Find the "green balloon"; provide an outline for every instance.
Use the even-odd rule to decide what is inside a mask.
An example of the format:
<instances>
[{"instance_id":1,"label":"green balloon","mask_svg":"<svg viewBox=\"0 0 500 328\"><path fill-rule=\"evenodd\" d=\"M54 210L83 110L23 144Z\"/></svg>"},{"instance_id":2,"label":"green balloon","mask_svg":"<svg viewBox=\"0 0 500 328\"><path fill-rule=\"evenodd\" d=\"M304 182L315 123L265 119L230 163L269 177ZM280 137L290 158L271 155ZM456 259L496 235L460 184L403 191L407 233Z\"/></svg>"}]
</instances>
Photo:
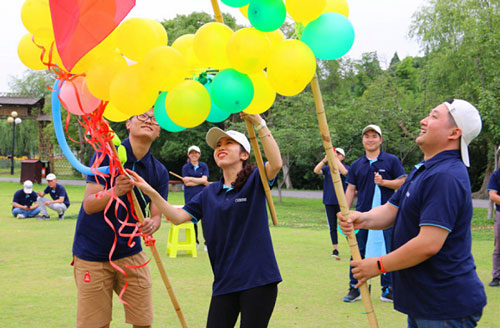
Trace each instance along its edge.
<instances>
[{"instance_id":1,"label":"green balloon","mask_svg":"<svg viewBox=\"0 0 500 328\"><path fill-rule=\"evenodd\" d=\"M279 28L284 22L286 18L286 9L285 5L282 0L251 0L248 10L248 16L249 20L253 27L261 31L266 32L270 32L275 30Z\"/></svg>"},{"instance_id":2,"label":"green balloon","mask_svg":"<svg viewBox=\"0 0 500 328\"><path fill-rule=\"evenodd\" d=\"M309 46L313 52L316 58L324 60L332 60L337 59L345 55L351 48L354 42L355 33L352 24L346 17L341 14L332 12L328 12L323 14L318 18L307 25L302 34L301 40Z\"/></svg>"},{"instance_id":3,"label":"green balloon","mask_svg":"<svg viewBox=\"0 0 500 328\"><path fill-rule=\"evenodd\" d=\"M239 8L240 7L245 6L251 1L249 0L221 0L222 2L228 6L233 7Z\"/></svg>"},{"instance_id":4,"label":"green balloon","mask_svg":"<svg viewBox=\"0 0 500 328\"><path fill-rule=\"evenodd\" d=\"M216 105L223 110L230 113L237 113L243 110L249 106L254 96L254 88L251 79L245 74L239 72L231 68L223 70L217 74L212 83L211 90L211 97Z\"/></svg>"},{"instance_id":5,"label":"green balloon","mask_svg":"<svg viewBox=\"0 0 500 328\"><path fill-rule=\"evenodd\" d=\"M162 128L170 132L179 132L185 130L185 128L179 126L172 121L168 116L166 110L165 103L167 92L162 92L158 97L155 103L154 108L154 115L156 120Z\"/></svg>"},{"instance_id":6,"label":"green balloon","mask_svg":"<svg viewBox=\"0 0 500 328\"><path fill-rule=\"evenodd\" d=\"M214 102L212 96L211 97L211 106L209 115L206 120L207 121L213 123L218 123L223 121L228 118L231 114L231 113L220 109ZM209 80L208 82L204 84L204 86L210 94L211 92L211 81Z\"/></svg>"}]
</instances>

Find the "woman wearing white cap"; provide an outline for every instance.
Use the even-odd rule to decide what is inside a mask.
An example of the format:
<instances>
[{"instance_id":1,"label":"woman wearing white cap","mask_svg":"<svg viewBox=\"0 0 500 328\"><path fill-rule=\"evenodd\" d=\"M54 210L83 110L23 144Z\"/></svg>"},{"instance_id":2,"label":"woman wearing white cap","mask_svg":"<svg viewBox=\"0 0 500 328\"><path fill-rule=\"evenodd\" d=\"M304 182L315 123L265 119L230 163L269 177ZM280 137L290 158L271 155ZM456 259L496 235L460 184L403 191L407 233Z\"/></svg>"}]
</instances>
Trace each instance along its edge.
<instances>
[{"instance_id":1,"label":"woman wearing white cap","mask_svg":"<svg viewBox=\"0 0 500 328\"><path fill-rule=\"evenodd\" d=\"M207 164L199 160L201 155L201 151L199 147L195 145L191 145L187 151L188 161L182 168L182 174L184 186L184 193L185 205L197 194L203 190L208 183L209 170ZM196 241L198 247L199 243L198 236L198 229L197 224L194 224ZM207 250L206 245L205 246L205 250Z\"/></svg>"},{"instance_id":2,"label":"woman wearing white cap","mask_svg":"<svg viewBox=\"0 0 500 328\"><path fill-rule=\"evenodd\" d=\"M141 188L174 224L201 220L214 276L213 291L206 327L213 328L234 327L241 312L241 327L267 327L272 314L277 296L277 284L282 280L275 257L269 229L265 193L256 167L247 163L250 156L250 145L244 134L232 130L224 131L218 128L211 128L206 136L207 144L214 149L214 161L222 169L223 175L220 181L211 184L184 206L183 210L176 209L167 202L137 175L130 171L135 180L134 184ZM264 166L271 186L282 165L280 151L265 122L259 115L241 115L253 123L259 136L268 161Z\"/></svg>"},{"instance_id":3,"label":"woman wearing white cap","mask_svg":"<svg viewBox=\"0 0 500 328\"><path fill-rule=\"evenodd\" d=\"M317 164L313 170L316 174L324 176L323 195L323 203L325 207L330 234L333 249L332 253L332 257L334 257L338 260L340 260L340 256L338 250L337 218L337 214L340 210L339 203L336 196L328 163L327 155ZM347 187L346 182L346 177L348 173L349 166L344 163L345 153L342 148L335 148L338 167L341 175L341 179L344 190L344 193Z\"/></svg>"}]
</instances>

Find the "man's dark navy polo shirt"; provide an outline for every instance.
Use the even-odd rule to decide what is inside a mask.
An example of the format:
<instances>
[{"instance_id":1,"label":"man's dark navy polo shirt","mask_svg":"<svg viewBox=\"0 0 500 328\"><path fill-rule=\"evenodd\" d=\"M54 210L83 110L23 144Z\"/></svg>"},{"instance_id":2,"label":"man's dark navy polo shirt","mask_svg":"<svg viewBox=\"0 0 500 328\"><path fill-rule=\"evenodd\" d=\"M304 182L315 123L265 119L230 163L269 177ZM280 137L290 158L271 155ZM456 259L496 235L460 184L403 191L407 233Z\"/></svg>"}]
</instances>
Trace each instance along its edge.
<instances>
[{"instance_id":1,"label":"man's dark navy polo shirt","mask_svg":"<svg viewBox=\"0 0 500 328\"><path fill-rule=\"evenodd\" d=\"M221 295L240 291L278 282L282 280L275 257L269 227L266 205L266 200L264 191L257 167L251 174L240 191L231 188L225 189L222 180L211 184L193 198L184 208L194 219L201 220L204 234L214 275L213 296Z\"/></svg>"},{"instance_id":2,"label":"man's dark navy polo shirt","mask_svg":"<svg viewBox=\"0 0 500 328\"><path fill-rule=\"evenodd\" d=\"M62 185L58 184L57 183L55 189L50 188L50 186L47 186L44 191L45 194L50 194L51 198L55 200L59 199L60 197L64 197L64 203L68 209L70 205L70 202L67 193L65 189Z\"/></svg>"},{"instance_id":3,"label":"man's dark navy polo shirt","mask_svg":"<svg viewBox=\"0 0 500 328\"><path fill-rule=\"evenodd\" d=\"M88 214L83 210L83 203L78 216L73 247L73 254L82 259L89 261L108 261L108 257L115 238L115 233L105 220L103 211L92 214ZM127 138L122 143L125 147L127 154L127 161L124 167L134 171L143 178L149 184L166 200L168 196L169 177L167 169L155 158L151 155L150 150L139 162L135 157L132 151L129 139ZM127 245L129 238L118 236L116 248L112 257L113 260L118 259L136 254L142 250L140 237L134 238L135 244L133 248ZM121 226L115 215L115 201L105 214L112 223L117 234ZM151 203L149 197L140 195L135 187L136 195L142 209L146 208L143 196L147 203ZM127 205L129 216L129 222L136 222L130 214L130 209L126 194L119 198ZM99 184L106 188L110 188L110 178L105 180L99 177ZM126 217L126 212L122 205L118 210L118 217L123 221ZM122 233L129 234L133 232L133 227L125 227ZM87 176L87 183L96 183L95 176ZM104 159L102 166L108 166L108 159ZM91 160L91 164L95 161L95 154Z\"/></svg>"},{"instance_id":4,"label":"man's dark navy polo shirt","mask_svg":"<svg viewBox=\"0 0 500 328\"><path fill-rule=\"evenodd\" d=\"M490 178L488 186L488 191L492 190L498 192L496 193L500 194L500 169L499 169L495 171ZM500 211L500 205L495 203L496 211Z\"/></svg>"},{"instance_id":5,"label":"man's dark navy polo shirt","mask_svg":"<svg viewBox=\"0 0 500 328\"><path fill-rule=\"evenodd\" d=\"M323 204L328 205L339 205L333 185L332 180L331 173L328 165L325 165L322 169L322 174L324 175L323 194ZM344 193L347 187L346 180L346 176L340 174L342 184ZM347 171L350 171L350 166L343 164Z\"/></svg>"},{"instance_id":6,"label":"man's dark navy polo shirt","mask_svg":"<svg viewBox=\"0 0 500 328\"><path fill-rule=\"evenodd\" d=\"M370 165L369 159L364 155L351 164L346 181L349 184L356 186L357 192L358 190L357 199L356 210L363 212L368 211L372 208L372 204L375 187L374 178L375 177L374 172L378 172L382 177L383 179L392 180L400 178L406 175L403 167L400 161L395 155L387 153L381 151L376 161ZM380 187L381 193L381 204L386 203L389 198L394 194L394 190L386 187Z\"/></svg>"},{"instance_id":7,"label":"man's dark navy polo shirt","mask_svg":"<svg viewBox=\"0 0 500 328\"><path fill-rule=\"evenodd\" d=\"M209 170L207 164L203 162L199 162L197 169L189 162L183 166L182 171L182 177L189 177L200 178L204 176L209 177ZM202 183L201 185L191 186L184 186L184 198L186 204L197 194L202 191L206 187Z\"/></svg>"},{"instance_id":8,"label":"man's dark navy polo shirt","mask_svg":"<svg viewBox=\"0 0 500 328\"><path fill-rule=\"evenodd\" d=\"M26 194L23 189L19 189L21 190L16 191L13 198L13 202L17 203L20 205L27 206L31 207L33 203L37 201L37 194L33 190L31 194Z\"/></svg>"},{"instance_id":9,"label":"man's dark navy polo shirt","mask_svg":"<svg viewBox=\"0 0 500 328\"><path fill-rule=\"evenodd\" d=\"M421 226L428 225L439 227L448 230L449 234L439 252L427 260L413 267L393 272L394 308L413 317L432 320L440 320L461 318L478 312L487 304L483 285L476 274L474 260L471 253L471 229L472 209L471 188L468 173L458 150L450 150L439 153L412 171L401 188L388 202L393 205L399 207L395 221L392 239L392 249L396 250L418 235Z\"/></svg>"}]
</instances>

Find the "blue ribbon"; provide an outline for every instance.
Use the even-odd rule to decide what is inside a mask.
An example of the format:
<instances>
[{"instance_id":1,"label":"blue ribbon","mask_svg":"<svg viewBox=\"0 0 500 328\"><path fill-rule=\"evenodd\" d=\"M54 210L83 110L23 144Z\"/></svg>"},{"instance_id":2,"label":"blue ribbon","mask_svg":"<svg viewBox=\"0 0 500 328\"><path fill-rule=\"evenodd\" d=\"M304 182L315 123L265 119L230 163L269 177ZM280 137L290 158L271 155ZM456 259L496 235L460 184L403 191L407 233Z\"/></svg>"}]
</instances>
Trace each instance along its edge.
<instances>
[{"instance_id":1,"label":"blue ribbon","mask_svg":"<svg viewBox=\"0 0 500 328\"><path fill-rule=\"evenodd\" d=\"M372 257L378 257L382 256L386 254L385 240L384 239L383 230L369 230L366 245L365 258ZM372 209L381 205L381 190L379 185L375 184L375 188L373 197L372 202ZM377 161L379 159L370 160L370 166Z\"/></svg>"}]
</instances>

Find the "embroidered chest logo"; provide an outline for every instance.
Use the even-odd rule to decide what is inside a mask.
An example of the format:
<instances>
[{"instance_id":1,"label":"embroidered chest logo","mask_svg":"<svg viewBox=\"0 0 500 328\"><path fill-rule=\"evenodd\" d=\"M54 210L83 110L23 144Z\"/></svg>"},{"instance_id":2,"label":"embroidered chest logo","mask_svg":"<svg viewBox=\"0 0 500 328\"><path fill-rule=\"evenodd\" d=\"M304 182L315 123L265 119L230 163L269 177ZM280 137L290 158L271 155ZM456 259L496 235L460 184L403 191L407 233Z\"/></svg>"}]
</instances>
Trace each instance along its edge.
<instances>
[{"instance_id":1,"label":"embroidered chest logo","mask_svg":"<svg viewBox=\"0 0 500 328\"><path fill-rule=\"evenodd\" d=\"M378 171L379 173L383 173L387 171L384 169L379 169Z\"/></svg>"},{"instance_id":2,"label":"embroidered chest logo","mask_svg":"<svg viewBox=\"0 0 500 328\"><path fill-rule=\"evenodd\" d=\"M235 203L247 202L247 198L236 198L235 201Z\"/></svg>"},{"instance_id":3,"label":"embroidered chest logo","mask_svg":"<svg viewBox=\"0 0 500 328\"><path fill-rule=\"evenodd\" d=\"M408 191L407 190L406 195L407 198L410 197L410 192Z\"/></svg>"}]
</instances>

